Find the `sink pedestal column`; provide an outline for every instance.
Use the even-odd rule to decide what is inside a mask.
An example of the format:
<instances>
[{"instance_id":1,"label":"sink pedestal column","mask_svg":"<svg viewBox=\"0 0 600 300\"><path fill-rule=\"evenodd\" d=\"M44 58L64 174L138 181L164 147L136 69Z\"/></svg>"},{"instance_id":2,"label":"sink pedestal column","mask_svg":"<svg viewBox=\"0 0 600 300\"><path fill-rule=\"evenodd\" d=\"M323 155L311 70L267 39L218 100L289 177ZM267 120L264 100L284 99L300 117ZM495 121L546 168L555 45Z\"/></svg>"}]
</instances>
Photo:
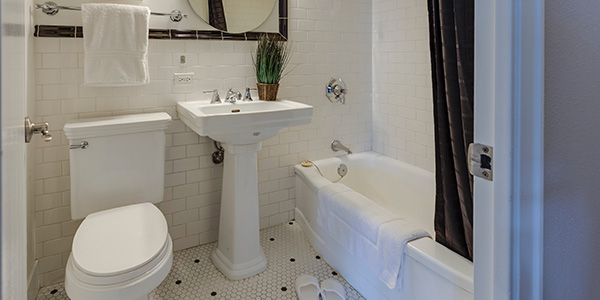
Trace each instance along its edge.
<instances>
[{"instance_id":1,"label":"sink pedestal column","mask_svg":"<svg viewBox=\"0 0 600 300\"><path fill-rule=\"evenodd\" d=\"M212 259L217 268L231 280L238 280L258 274L266 268L267 262L263 251L260 245L259 228L259 214L257 168L257 153L261 148L261 142L243 145L222 144L225 155L218 242L218 246L212 254Z\"/></svg>"}]
</instances>

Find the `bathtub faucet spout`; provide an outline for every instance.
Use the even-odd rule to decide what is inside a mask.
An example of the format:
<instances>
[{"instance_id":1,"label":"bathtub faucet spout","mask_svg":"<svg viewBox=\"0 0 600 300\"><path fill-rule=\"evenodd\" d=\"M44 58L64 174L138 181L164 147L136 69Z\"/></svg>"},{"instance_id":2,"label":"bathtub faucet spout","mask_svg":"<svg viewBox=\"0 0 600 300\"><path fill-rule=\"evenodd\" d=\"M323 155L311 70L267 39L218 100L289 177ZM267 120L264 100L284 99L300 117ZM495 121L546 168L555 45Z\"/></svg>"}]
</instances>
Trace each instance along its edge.
<instances>
[{"instance_id":1,"label":"bathtub faucet spout","mask_svg":"<svg viewBox=\"0 0 600 300\"><path fill-rule=\"evenodd\" d=\"M349 148L344 145L338 140L333 140L331 144L331 147L334 152L341 151L339 150L347 152L348 154L352 154L352 152Z\"/></svg>"}]
</instances>

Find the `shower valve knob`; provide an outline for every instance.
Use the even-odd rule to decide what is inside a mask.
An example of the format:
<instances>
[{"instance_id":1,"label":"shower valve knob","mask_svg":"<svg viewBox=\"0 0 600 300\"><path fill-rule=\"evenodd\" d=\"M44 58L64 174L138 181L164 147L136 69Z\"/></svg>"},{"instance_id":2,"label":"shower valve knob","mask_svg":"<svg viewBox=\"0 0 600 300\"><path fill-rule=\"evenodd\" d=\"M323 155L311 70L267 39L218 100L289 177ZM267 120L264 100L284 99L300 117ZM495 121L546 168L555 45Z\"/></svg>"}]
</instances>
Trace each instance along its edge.
<instances>
[{"instance_id":1,"label":"shower valve knob","mask_svg":"<svg viewBox=\"0 0 600 300\"><path fill-rule=\"evenodd\" d=\"M341 78L333 78L326 84L326 96L330 102L335 103L340 103L345 104L345 97L348 91L344 82Z\"/></svg>"}]
</instances>

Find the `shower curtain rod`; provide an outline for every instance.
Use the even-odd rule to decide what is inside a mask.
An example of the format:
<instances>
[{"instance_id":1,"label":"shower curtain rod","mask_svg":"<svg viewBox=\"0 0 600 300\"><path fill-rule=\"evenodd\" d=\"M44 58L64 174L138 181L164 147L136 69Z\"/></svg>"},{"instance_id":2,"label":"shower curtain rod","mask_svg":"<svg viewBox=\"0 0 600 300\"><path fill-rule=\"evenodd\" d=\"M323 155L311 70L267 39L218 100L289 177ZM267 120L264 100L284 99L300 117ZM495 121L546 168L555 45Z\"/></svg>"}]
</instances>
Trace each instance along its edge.
<instances>
[{"instance_id":1,"label":"shower curtain rod","mask_svg":"<svg viewBox=\"0 0 600 300\"><path fill-rule=\"evenodd\" d=\"M36 4L35 7L37 9L42 9L42 12L48 15L54 15L58 13L62 9L66 10L81 11L81 7L64 6L60 6L53 2L47 2L43 4ZM178 10L174 10L170 13L165 13L151 12L151 15L162 16L169 16L173 22L180 22L183 18L187 18L187 14L183 14Z\"/></svg>"}]
</instances>

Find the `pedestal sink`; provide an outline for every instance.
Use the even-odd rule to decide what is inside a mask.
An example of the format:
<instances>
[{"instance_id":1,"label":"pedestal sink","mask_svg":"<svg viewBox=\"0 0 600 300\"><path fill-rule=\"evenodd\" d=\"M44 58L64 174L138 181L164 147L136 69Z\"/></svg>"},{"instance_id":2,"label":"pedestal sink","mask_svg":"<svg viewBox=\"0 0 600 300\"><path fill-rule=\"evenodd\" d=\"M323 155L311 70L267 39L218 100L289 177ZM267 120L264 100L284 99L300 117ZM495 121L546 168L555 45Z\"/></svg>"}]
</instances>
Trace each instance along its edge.
<instances>
[{"instance_id":1,"label":"pedestal sink","mask_svg":"<svg viewBox=\"0 0 600 300\"><path fill-rule=\"evenodd\" d=\"M211 104L207 101L178 102L177 109L179 118L189 127L201 136L207 136L221 143L225 151L218 247L212 254L212 261L222 273L232 280L238 280L258 274L266 268L267 262L259 240L259 216L257 170L257 153L261 148L261 142L278 134L282 128L310 124L314 107L287 100L242 102L234 103Z\"/></svg>"}]
</instances>

